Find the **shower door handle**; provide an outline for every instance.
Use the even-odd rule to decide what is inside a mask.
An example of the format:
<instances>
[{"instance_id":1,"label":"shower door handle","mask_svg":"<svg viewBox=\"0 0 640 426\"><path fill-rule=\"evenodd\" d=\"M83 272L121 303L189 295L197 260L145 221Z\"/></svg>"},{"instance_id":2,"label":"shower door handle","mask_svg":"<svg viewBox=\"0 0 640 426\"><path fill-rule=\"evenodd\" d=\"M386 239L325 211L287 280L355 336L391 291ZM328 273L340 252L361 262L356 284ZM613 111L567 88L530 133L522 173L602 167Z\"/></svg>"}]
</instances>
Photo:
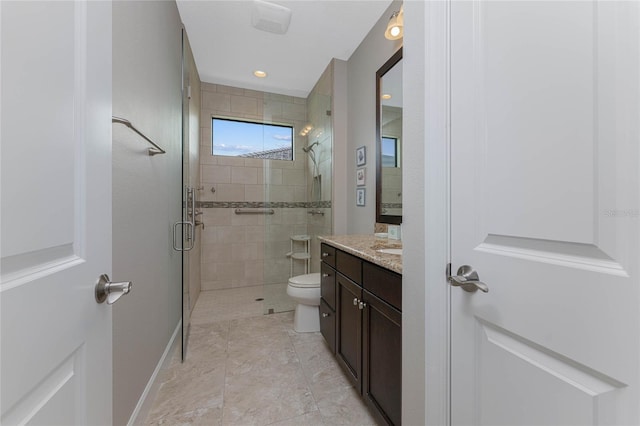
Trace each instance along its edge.
<instances>
[{"instance_id":1,"label":"shower door handle","mask_svg":"<svg viewBox=\"0 0 640 426\"><path fill-rule=\"evenodd\" d=\"M195 232L194 225L192 222L186 221L179 221L174 224L173 229L173 246L174 250L179 251L190 251L194 246L194 239L190 239L191 245L187 247L182 247L184 246L178 247L176 244L176 233L177 235L176 229L180 226L187 225L192 233ZM183 241L184 243L184 238Z\"/></svg>"}]
</instances>

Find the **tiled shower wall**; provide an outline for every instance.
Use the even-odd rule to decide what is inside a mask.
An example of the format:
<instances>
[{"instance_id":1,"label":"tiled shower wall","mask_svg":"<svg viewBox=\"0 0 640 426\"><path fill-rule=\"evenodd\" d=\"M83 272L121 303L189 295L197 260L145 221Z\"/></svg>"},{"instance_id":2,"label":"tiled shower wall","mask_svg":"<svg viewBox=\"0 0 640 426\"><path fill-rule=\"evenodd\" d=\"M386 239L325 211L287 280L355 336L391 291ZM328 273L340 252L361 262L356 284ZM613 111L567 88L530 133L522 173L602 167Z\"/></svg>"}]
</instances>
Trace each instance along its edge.
<instances>
[{"instance_id":1,"label":"tiled shower wall","mask_svg":"<svg viewBox=\"0 0 640 426\"><path fill-rule=\"evenodd\" d=\"M308 143L319 142L314 148L321 183L320 200L325 201L332 201L332 186L333 182L332 175L333 130L332 123L333 60L326 69L307 98L308 118L309 123L314 127L308 134ZM332 213L331 208L314 209L320 211L325 215L314 215L308 214L308 233L314 237L318 235L327 235L332 233ZM320 272L320 241L312 237L311 244L311 251L312 255L311 272ZM310 159L307 163L307 176L308 194L311 194L314 172L313 163Z\"/></svg>"},{"instance_id":2,"label":"tiled shower wall","mask_svg":"<svg viewBox=\"0 0 640 426\"><path fill-rule=\"evenodd\" d=\"M307 123L306 99L213 84L203 83L201 105L201 181L204 188L199 199L204 202L306 202L308 197L306 174L307 156L302 150L308 141L298 133ZM274 207L275 214L271 216L259 215L236 215L234 206L225 207L203 208L204 230L202 244L202 290L206 290L261 285L265 283L286 282L289 275L289 260L285 254L290 251L290 235L307 233L307 208ZM211 117L235 118L294 125L294 161L215 156L211 154Z\"/></svg>"}]
</instances>

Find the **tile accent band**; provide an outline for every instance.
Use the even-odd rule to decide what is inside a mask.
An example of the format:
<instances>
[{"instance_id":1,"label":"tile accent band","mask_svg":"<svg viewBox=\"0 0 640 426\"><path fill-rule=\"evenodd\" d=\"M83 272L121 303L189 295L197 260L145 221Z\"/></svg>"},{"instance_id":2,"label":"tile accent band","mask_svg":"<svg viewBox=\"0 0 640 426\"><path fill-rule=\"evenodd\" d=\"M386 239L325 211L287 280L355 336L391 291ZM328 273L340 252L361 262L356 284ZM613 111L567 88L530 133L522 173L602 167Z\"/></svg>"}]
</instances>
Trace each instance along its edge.
<instances>
[{"instance_id":1,"label":"tile accent band","mask_svg":"<svg viewBox=\"0 0 640 426\"><path fill-rule=\"evenodd\" d=\"M301 202L273 202L265 201L267 202L227 201L197 201L197 208L276 208L331 208L331 201Z\"/></svg>"}]
</instances>

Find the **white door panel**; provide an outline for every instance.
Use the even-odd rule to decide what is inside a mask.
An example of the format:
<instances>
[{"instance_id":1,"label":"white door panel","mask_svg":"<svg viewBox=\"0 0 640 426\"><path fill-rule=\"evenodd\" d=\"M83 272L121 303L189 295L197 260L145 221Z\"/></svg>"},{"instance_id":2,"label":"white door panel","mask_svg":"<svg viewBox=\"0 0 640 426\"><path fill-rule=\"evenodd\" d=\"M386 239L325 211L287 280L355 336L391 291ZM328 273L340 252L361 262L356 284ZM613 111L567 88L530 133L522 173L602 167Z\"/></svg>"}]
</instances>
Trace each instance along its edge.
<instances>
[{"instance_id":1,"label":"white door panel","mask_svg":"<svg viewBox=\"0 0 640 426\"><path fill-rule=\"evenodd\" d=\"M98 277L111 271L111 8L110 2L1 2L0 6L2 51L1 127L1 255L0 307L1 323L1 424L107 424L111 422L111 307L96 304L94 290Z\"/></svg>"},{"instance_id":2,"label":"white door panel","mask_svg":"<svg viewBox=\"0 0 640 426\"><path fill-rule=\"evenodd\" d=\"M463 264L472 265L490 291L486 294L452 289L452 419L455 424L639 424L640 348L640 302L638 265L640 257L640 65L640 4L632 2L509 2L476 1L451 3L451 243L453 272Z\"/></svg>"}]
</instances>

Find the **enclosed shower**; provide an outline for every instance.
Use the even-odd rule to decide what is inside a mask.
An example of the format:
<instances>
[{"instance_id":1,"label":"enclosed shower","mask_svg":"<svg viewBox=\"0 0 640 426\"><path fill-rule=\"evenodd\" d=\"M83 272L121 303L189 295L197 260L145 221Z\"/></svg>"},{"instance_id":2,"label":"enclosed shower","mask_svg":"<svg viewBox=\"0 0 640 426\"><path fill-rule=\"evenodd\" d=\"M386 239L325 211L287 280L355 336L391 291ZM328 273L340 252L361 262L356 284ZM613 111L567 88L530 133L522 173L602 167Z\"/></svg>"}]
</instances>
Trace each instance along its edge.
<instances>
[{"instance_id":1,"label":"enclosed shower","mask_svg":"<svg viewBox=\"0 0 640 426\"><path fill-rule=\"evenodd\" d=\"M282 219L279 225L277 218L267 219L265 250L270 258L265 260L265 264L264 301L263 307L265 314L295 309L295 304L286 294L287 281L290 277L312 272L319 272L319 242L316 236L331 233L332 227L331 201L333 133L331 115L333 70L332 63L327 68L306 99L306 122L296 134L295 158L303 164L305 191L303 197L291 204L283 204L281 208ZM276 203L276 188L270 188L268 184L265 189ZM286 258L281 258L282 250L271 250L272 246L282 244Z\"/></svg>"},{"instance_id":2,"label":"enclosed shower","mask_svg":"<svg viewBox=\"0 0 640 426\"><path fill-rule=\"evenodd\" d=\"M211 118L201 122L201 190L199 205L203 221L201 262L202 286L201 300L211 307L208 313L222 320L294 310L295 305L285 292L289 277L319 270L319 242L316 236L331 233L332 227L331 201L333 134L331 117L333 68L331 63L308 96L303 98L226 86L203 83L201 94L201 116ZM214 118L292 127L292 138L279 136L283 148L265 150L251 155L237 156L216 155L212 147L212 122ZM231 97L236 102L233 111L228 101ZM197 317L191 323L211 320Z\"/></svg>"}]
</instances>

